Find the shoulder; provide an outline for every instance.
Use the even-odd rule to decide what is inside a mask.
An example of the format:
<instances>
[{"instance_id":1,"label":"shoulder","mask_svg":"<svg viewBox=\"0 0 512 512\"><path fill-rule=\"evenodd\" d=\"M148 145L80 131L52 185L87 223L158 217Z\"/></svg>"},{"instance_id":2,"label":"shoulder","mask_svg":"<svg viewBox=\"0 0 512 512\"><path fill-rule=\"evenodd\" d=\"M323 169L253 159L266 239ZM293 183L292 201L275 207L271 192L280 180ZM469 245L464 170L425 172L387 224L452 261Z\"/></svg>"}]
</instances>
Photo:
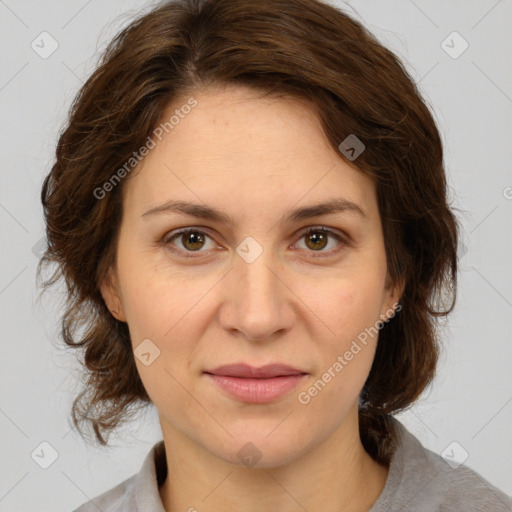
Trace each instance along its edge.
<instances>
[{"instance_id":1,"label":"shoulder","mask_svg":"<svg viewBox=\"0 0 512 512\"><path fill-rule=\"evenodd\" d=\"M467 512L482 512L486 511L505 512L512 512L512 499L485 479L478 473L464 465L452 467L439 455L424 448L425 452L426 464L430 469L427 474L432 478L426 484L425 491L419 494L418 499L423 500L435 498L439 503L441 511L452 511L463 510Z\"/></svg>"},{"instance_id":2,"label":"shoulder","mask_svg":"<svg viewBox=\"0 0 512 512\"><path fill-rule=\"evenodd\" d=\"M391 510L415 510L423 512L444 512L453 511L478 512L490 511L497 512L512 512L512 499L473 470L463 465L449 464L439 455L425 448L402 424L395 420L397 435L397 444L390 465L388 479L384 489L371 512L381 512Z\"/></svg>"},{"instance_id":3,"label":"shoulder","mask_svg":"<svg viewBox=\"0 0 512 512\"><path fill-rule=\"evenodd\" d=\"M158 441L151 449L144 461L139 472L117 485L78 507L73 512L107 512L165 512L162 505L158 489L159 485L166 477L165 449L163 441Z\"/></svg>"},{"instance_id":4,"label":"shoulder","mask_svg":"<svg viewBox=\"0 0 512 512\"><path fill-rule=\"evenodd\" d=\"M98 512L99 509L103 512L133 512L137 509L127 508L133 494L133 491L136 475L133 476L120 483L120 484L83 504L72 512Z\"/></svg>"}]
</instances>

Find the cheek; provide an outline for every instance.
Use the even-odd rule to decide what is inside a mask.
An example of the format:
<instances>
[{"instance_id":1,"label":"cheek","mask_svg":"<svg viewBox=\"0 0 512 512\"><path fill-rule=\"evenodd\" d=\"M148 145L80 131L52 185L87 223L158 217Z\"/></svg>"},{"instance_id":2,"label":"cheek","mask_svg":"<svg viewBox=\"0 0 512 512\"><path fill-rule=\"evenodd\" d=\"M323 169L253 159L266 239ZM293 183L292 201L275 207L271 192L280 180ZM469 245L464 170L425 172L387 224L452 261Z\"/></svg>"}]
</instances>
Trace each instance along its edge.
<instances>
[{"instance_id":1,"label":"cheek","mask_svg":"<svg viewBox=\"0 0 512 512\"><path fill-rule=\"evenodd\" d=\"M382 293L375 285L375 280L353 281L349 280L328 288L321 298L317 297L316 302L319 317L329 328L330 336L316 336L316 353L320 356L314 377L299 398L299 402L306 405L305 412L311 415L324 415L326 407L332 411L325 427L329 429L341 421L348 410L355 404L372 366L379 332L378 325Z\"/></svg>"},{"instance_id":2,"label":"cheek","mask_svg":"<svg viewBox=\"0 0 512 512\"><path fill-rule=\"evenodd\" d=\"M183 399L178 382L187 382L196 370L194 363L203 346L198 342L201 338L205 326L210 320L213 309L209 300L208 290L212 289L218 280L218 276L193 279L181 272L171 272L167 269L156 268L137 263L138 267L132 266L140 272L125 272L123 288L123 300L131 338L139 374L149 395L158 407L163 385L170 400ZM148 339L156 346L158 355L149 367L136 357L138 353L143 351L141 342ZM192 387L193 383L188 382L187 387ZM125 271L131 267L126 266Z\"/></svg>"},{"instance_id":3,"label":"cheek","mask_svg":"<svg viewBox=\"0 0 512 512\"><path fill-rule=\"evenodd\" d=\"M175 406L178 402L185 411L194 404L187 402L187 395L178 383L185 383L189 377L191 360L193 360L198 328L197 315L203 314L201 297L205 292L200 283L196 286L179 275L164 277L161 272L149 271L145 272L126 274L123 289L124 304L138 372L146 390L154 404L162 411L168 406ZM150 351L151 359L149 366L137 354ZM143 342L150 348L142 350ZM187 387L192 387L188 382Z\"/></svg>"},{"instance_id":4,"label":"cheek","mask_svg":"<svg viewBox=\"0 0 512 512\"><path fill-rule=\"evenodd\" d=\"M349 275L338 276L338 278L330 277L322 281L322 286L316 287L303 292L304 301L327 327L331 335L327 338L337 344L344 343L357 336L362 330L375 324L379 320L384 294L384 275L368 270L358 275L354 272Z\"/></svg>"},{"instance_id":5,"label":"cheek","mask_svg":"<svg viewBox=\"0 0 512 512\"><path fill-rule=\"evenodd\" d=\"M376 267L374 272L369 271L356 275L347 276L325 281L322 294L318 293L310 297L311 308L329 329L323 329L329 336L316 335L316 350L320 357L315 383L305 392L312 397L318 392L319 399L312 399L310 412L327 404L337 404L337 410L340 414L356 400L369 373L374 357L379 331L379 323L383 296L384 278Z\"/></svg>"},{"instance_id":6,"label":"cheek","mask_svg":"<svg viewBox=\"0 0 512 512\"><path fill-rule=\"evenodd\" d=\"M195 304L199 302L207 286L204 281L188 279L185 273L177 271L169 266L154 263L155 258L150 254L138 253L136 249L131 250L125 245L124 256L118 259L118 270L122 287L123 308L129 324L132 340L135 345L143 339L153 337L160 340L172 329L175 324L179 325L180 319L191 313Z\"/></svg>"}]
</instances>

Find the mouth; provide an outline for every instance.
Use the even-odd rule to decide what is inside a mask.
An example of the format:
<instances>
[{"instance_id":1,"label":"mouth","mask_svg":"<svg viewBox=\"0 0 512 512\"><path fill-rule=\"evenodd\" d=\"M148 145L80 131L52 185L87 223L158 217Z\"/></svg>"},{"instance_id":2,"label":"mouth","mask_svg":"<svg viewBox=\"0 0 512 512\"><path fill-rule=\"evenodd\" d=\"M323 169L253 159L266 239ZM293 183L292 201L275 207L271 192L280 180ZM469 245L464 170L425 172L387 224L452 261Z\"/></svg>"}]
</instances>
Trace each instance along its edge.
<instances>
[{"instance_id":1,"label":"mouth","mask_svg":"<svg viewBox=\"0 0 512 512\"><path fill-rule=\"evenodd\" d=\"M271 364L259 368L244 364L236 364L222 366L215 369L202 372L208 377L227 395L241 402L257 404L272 402L288 393L293 389L309 374L302 370L281 364Z\"/></svg>"},{"instance_id":2,"label":"mouth","mask_svg":"<svg viewBox=\"0 0 512 512\"><path fill-rule=\"evenodd\" d=\"M305 374L308 372L287 365L278 363L266 365L261 367L256 367L242 363L234 364L224 365L212 370L206 370L205 373L221 376L245 378L252 378L256 379L261 378L269 378Z\"/></svg>"}]
</instances>

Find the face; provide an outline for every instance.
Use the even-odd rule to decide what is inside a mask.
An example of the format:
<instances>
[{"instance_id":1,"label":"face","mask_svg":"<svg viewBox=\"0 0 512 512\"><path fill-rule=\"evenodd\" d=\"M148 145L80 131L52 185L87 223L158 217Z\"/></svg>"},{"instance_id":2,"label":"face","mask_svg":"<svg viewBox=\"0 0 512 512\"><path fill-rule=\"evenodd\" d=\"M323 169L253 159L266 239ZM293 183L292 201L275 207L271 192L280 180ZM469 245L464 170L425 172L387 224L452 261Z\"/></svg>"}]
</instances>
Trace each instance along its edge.
<instances>
[{"instance_id":1,"label":"face","mask_svg":"<svg viewBox=\"0 0 512 512\"><path fill-rule=\"evenodd\" d=\"M145 157L141 168L123 183L124 198L116 264L101 285L103 297L118 319L127 322L141 379L159 414L164 436L183 435L202 451L238 466L249 441L263 456L255 466L270 467L284 464L314 449L357 420L357 400L373 361L379 321L390 316L399 296L386 286L386 256L374 182L347 163L331 148L313 111L297 99L264 97L249 88L210 89L194 95L198 103ZM296 376L278 368L273 378L222 377L209 374L224 365L243 364L258 368L275 363L293 368ZM177 210L159 207L171 201L196 204L202 208ZM309 207L335 200L340 208L330 212ZM186 100L171 104L166 120ZM213 208L225 216L220 219L210 215Z\"/></svg>"}]
</instances>

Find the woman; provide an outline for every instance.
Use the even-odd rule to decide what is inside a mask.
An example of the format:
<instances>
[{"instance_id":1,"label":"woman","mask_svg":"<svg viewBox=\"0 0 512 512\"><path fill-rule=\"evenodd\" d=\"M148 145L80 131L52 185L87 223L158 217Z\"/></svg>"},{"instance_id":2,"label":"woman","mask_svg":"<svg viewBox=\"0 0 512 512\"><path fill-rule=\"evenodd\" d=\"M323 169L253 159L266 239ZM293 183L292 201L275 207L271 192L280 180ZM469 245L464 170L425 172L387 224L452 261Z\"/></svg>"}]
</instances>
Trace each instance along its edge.
<instances>
[{"instance_id":1,"label":"woman","mask_svg":"<svg viewBox=\"0 0 512 512\"><path fill-rule=\"evenodd\" d=\"M76 510L155 512L244 510L267 511L511 510L511 499L467 467L454 468L425 448L391 415L411 405L433 378L437 359L436 320L454 309L457 270L457 222L447 202L441 139L432 115L400 61L357 22L327 4L310 0L181 0L162 4L127 27L110 44L100 65L80 91L57 147L56 161L42 189L49 247L43 262L58 265L47 286L64 277L70 293L62 324L63 341L82 350L88 382L72 406L75 426L90 425L102 445L134 405L156 405L164 439L152 448L139 473Z\"/></svg>"}]
</instances>

